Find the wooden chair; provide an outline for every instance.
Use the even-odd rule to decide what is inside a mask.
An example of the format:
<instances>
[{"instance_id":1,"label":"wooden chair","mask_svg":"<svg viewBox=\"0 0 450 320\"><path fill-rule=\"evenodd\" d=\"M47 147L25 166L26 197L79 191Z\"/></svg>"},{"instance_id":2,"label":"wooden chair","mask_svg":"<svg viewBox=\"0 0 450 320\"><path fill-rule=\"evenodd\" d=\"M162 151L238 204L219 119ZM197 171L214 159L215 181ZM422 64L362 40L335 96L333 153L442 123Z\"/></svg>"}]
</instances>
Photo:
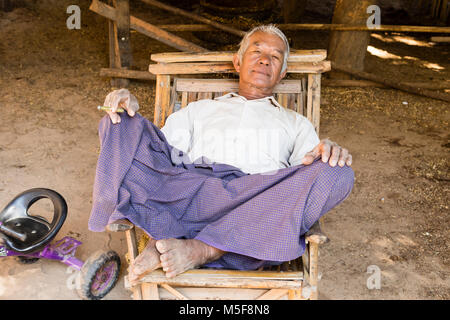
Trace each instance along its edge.
<instances>
[{"instance_id":1,"label":"wooden chair","mask_svg":"<svg viewBox=\"0 0 450 320\"><path fill-rule=\"evenodd\" d=\"M153 271L134 283L129 283L125 276L125 286L133 292L133 299L278 299L282 298L295 299L317 299L319 275L318 268L318 245L329 241L321 231L318 221L306 235L306 250L303 256L297 259L269 269L250 271L224 270L201 268L187 271L171 279L167 279L161 269ZM231 62L233 53L227 52L187 53L178 52L154 54L150 58L157 64L150 64L149 71L156 75L156 89L154 123L162 128L167 117L173 112L198 99L213 98L238 89L238 79L217 79L217 75L231 74L235 72ZM330 71L330 62L325 60L326 50L300 50L291 52L288 62L288 74L298 74L296 79L284 80L274 89L274 96L280 104L305 116L311 121L318 134L320 121L320 91L321 73ZM109 231L126 231L129 261L133 262L138 253L138 247L135 227L127 221L117 221L107 226ZM203 78L192 78L192 75L202 74ZM210 78L214 74L216 78Z\"/></svg>"}]
</instances>

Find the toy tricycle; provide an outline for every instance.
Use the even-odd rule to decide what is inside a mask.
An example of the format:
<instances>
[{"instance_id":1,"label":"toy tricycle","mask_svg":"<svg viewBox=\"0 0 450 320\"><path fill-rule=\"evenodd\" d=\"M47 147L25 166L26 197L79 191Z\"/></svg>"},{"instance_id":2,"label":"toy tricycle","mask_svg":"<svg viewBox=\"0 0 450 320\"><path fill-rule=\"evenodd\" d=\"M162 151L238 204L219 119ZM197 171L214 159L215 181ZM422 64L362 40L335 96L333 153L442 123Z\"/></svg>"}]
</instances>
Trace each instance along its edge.
<instances>
[{"instance_id":1,"label":"toy tricycle","mask_svg":"<svg viewBox=\"0 0 450 320\"><path fill-rule=\"evenodd\" d=\"M67 204L63 197L55 191L43 188L35 188L26 191L15 197L0 213L0 236L5 244L0 244L0 257L17 256L22 263L33 263L41 258L60 261L78 270L77 291L81 298L95 300L103 298L115 285L118 279L120 271L120 259L117 253L113 251L97 251L84 263L75 257L75 251L82 242L67 236L56 242L50 243L56 235L66 219L67 211ZM47 198L52 201L54 209L53 218L51 222L40 216L28 215L28 210L34 203L43 198Z\"/></svg>"}]
</instances>

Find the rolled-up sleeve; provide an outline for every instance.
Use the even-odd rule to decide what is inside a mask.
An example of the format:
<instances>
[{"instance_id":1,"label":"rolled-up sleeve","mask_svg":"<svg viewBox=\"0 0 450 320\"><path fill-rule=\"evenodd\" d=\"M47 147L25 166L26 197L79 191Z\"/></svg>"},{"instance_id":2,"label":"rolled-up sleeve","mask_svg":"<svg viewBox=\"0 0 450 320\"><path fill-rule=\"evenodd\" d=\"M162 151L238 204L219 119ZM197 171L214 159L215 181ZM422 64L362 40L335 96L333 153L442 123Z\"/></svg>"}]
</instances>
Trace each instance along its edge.
<instances>
[{"instance_id":1,"label":"rolled-up sleeve","mask_svg":"<svg viewBox=\"0 0 450 320\"><path fill-rule=\"evenodd\" d=\"M301 164L302 160L306 153L313 150L316 145L320 142L319 138L311 122L305 117L299 115L296 120L296 132L293 149L291 155L288 160L290 165L293 166Z\"/></svg>"}]
</instances>

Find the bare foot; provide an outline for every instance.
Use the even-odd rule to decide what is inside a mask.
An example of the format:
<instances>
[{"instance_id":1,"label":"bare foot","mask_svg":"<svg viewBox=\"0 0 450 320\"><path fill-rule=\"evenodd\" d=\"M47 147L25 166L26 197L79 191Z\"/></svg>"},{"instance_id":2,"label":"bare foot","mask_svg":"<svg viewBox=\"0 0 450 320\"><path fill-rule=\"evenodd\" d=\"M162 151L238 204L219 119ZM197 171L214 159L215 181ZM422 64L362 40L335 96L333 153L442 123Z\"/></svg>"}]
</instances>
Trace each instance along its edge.
<instances>
[{"instance_id":1,"label":"bare foot","mask_svg":"<svg viewBox=\"0 0 450 320\"><path fill-rule=\"evenodd\" d=\"M160 254L160 259L163 269L166 273L166 277L171 278L185 271L218 259L226 252L210 246L199 240L193 239L177 239L171 238L169 239L164 239L156 241L156 248Z\"/></svg>"},{"instance_id":2,"label":"bare foot","mask_svg":"<svg viewBox=\"0 0 450 320\"><path fill-rule=\"evenodd\" d=\"M160 257L160 253L158 251L155 246L157 240L150 238L145 248L136 258L134 262L130 267L129 273L129 277L130 281L133 281L156 269L161 267Z\"/></svg>"}]
</instances>

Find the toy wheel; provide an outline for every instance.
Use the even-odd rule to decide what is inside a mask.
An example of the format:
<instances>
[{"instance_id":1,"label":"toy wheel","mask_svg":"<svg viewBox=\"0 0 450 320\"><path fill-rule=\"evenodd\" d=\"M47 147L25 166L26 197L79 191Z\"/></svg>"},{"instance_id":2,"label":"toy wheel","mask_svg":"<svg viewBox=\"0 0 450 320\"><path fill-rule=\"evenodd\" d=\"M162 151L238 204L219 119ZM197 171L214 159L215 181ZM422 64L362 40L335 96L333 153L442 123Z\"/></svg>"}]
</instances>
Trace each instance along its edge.
<instances>
[{"instance_id":1,"label":"toy wheel","mask_svg":"<svg viewBox=\"0 0 450 320\"><path fill-rule=\"evenodd\" d=\"M80 280L77 291L82 299L91 300L98 300L103 298L115 285L118 279L120 271L120 259L117 253L113 251L103 252L105 251L98 251L89 257L82 267L79 274Z\"/></svg>"},{"instance_id":2,"label":"toy wheel","mask_svg":"<svg viewBox=\"0 0 450 320\"><path fill-rule=\"evenodd\" d=\"M17 256L17 260L22 264L31 264L37 262L40 258L29 257L25 256Z\"/></svg>"}]
</instances>

